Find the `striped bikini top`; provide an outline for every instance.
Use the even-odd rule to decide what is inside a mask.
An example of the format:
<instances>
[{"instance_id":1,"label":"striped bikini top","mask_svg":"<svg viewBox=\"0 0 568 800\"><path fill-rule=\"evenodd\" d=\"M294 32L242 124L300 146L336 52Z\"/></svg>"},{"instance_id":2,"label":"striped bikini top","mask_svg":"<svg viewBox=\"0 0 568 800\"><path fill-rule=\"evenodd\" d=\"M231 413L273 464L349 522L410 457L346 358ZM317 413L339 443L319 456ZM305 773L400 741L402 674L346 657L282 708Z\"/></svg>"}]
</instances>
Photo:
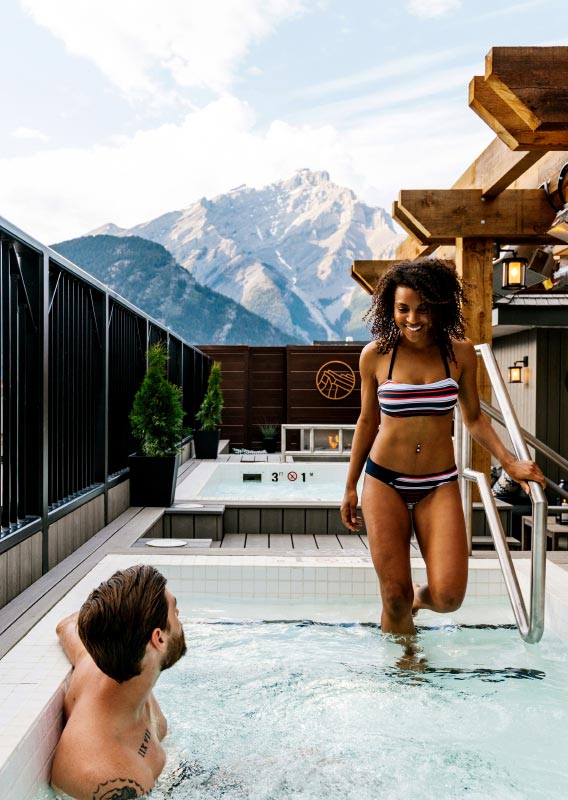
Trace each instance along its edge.
<instances>
[{"instance_id":1,"label":"striped bikini top","mask_svg":"<svg viewBox=\"0 0 568 800\"><path fill-rule=\"evenodd\" d=\"M446 372L446 378L433 383L413 385L396 382L391 379L398 343L398 339L393 348L388 377L378 388L377 393L381 412L387 416L400 417L443 415L451 411L456 406L459 388L456 381L451 377L446 357L441 353Z\"/></svg>"}]
</instances>

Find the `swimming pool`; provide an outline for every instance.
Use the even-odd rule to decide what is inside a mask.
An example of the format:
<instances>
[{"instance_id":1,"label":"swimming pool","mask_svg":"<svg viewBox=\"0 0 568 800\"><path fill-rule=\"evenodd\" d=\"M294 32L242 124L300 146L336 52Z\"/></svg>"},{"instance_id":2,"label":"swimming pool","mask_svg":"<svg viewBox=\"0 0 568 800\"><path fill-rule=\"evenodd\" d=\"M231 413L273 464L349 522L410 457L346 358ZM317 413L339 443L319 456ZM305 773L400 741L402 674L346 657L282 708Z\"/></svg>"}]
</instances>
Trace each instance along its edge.
<instances>
[{"instance_id":1,"label":"swimming pool","mask_svg":"<svg viewBox=\"0 0 568 800\"><path fill-rule=\"evenodd\" d=\"M359 759L351 716L365 711L368 697L376 698L385 715L372 723L378 732L397 719L388 699L395 686L403 691L401 713L414 701L429 715L422 684L433 685L436 727L442 727L444 703L451 714L463 707L463 728L476 705L461 695L474 685L488 714L495 691L490 672L481 681L482 669L507 670L505 677L532 724L545 725L547 743L559 724L566 724L564 707L549 706L551 719L533 716L535 702L563 699L565 680L536 698L526 687L540 679L514 672L532 668L552 674L554 663L565 672L565 650L555 648L554 630L568 640L568 597L564 572L549 564L546 635L539 646L525 646L515 630L495 632L508 638L470 642L455 624L500 624L513 621L496 561L472 559L466 604L458 613L443 616L421 614L420 625L440 625L440 630L424 632L424 652L431 671L409 673L410 683L404 682L397 671L397 650L373 628L359 623L376 621L379 613L376 577L368 558L345 557L208 556L139 553L107 556L60 601L0 663L0 783L4 800L31 800L45 783L53 750L61 730L61 704L69 666L54 635L55 622L78 607L91 588L116 570L137 562L154 563L167 576L169 588L177 595L188 618L187 637L195 638L196 652L162 677L159 686L169 696L169 682L179 670L185 685L181 711L184 718L210 677L210 691L218 691L232 727L237 719L243 732L270 721L281 736L279 715L287 715L288 704L278 687L288 684L305 696L302 713L289 698L293 731L283 737L285 758L294 759L307 747L306 786L321 767L326 784L337 770L339 787L344 791L349 774L339 771L344 758ZM169 779L163 798L182 798L183 794L170 794L174 783L194 791L216 790L212 798L278 798L269 793L265 783L273 770L287 786L283 760L262 745L260 733L248 743L258 748L258 761L247 754L247 737L243 736L238 754L239 731L212 730L210 739L193 728L181 754L177 749L186 721L168 707L171 722ZM507 751L512 758L520 745L503 743L503 755L493 761L469 741L464 757L452 750L447 736L449 757L444 761L442 744L429 750L438 768L463 777L465 763L493 765L501 775ZM254 687L267 699L273 692L277 705L252 707L252 716L233 717L232 699L242 711L246 696L231 680L249 675L244 690ZM404 747L408 734L424 744L417 733L404 729L382 763L387 772L397 764L400 777L404 770ZM339 713L341 689L365 683L344 706L341 717L323 716L329 696L330 712ZM422 786L420 775L429 776L425 760L418 755L412 780ZM516 561L525 594L529 578L529 561ZM343 738L327 728L333 720L344 720L349 736ZM242 765L246 763L258 778L258 793L251 789ZM424 580L424 563L413 558L413 579ZM509 735L507 708L498 706L505 740ZM322 626L293 622L279 629L279 620L306 620L330 623ZM321 649L323 664L316 666L307 655ZM536 663L543 653L550 662L544 669ZM373 671L381 675L383 683L370 683ZM321 748L330 736L333 746L327 754ZM269 651L273 638L284 651ZM210 713L222 717L223 710L213 705ZM229 731L225 761L219 761ZM515 788L502 797L522 797ZM448 680L459 692L445 691ZM462 652L469 654L464 664L458 660ZM383 738L374 739L378 747L385 748ZM225 765L238 773L225 776ZM395 797L388 785L382 795ZM258 671L254 664L254 653L259 655ZM498 660L500 651L511 657ZM204 747L196 757L194 746ZM409 785L402 781L404 797ZM198 713L207 716L205 705ZM486 797L472 792L466 796Z\"/></svg>"},{"instance_id":2,"label":"swimming pool","mask_svg":"<svg viewBox=\"0 0 568 800\"><path fill-rule=\"evenodd\" d=\"M568 720L567 650L550 638L541 648L526 648L515 630L462 628L451 625L423 632L419 638L421 650L414 667L401 663L401 646L382 637L375 626L309 623L200 623L187 621L186 633L192 643L190 655L173 672L163 675L156 692L170 723L177 759L151 796L171 800L207 799L278 800L293 797L336 800L393 800L418 794L422 798L564 798L568 779L565 755L565 737ZM535 737L535 732L545 730L547 735Z\"/></svg>"},{"instance_id":3,"label":"swimming pool","mask_svg":"<svg viewBox=\"0 0 568 800\"><path fill-rule=\"evenodd\" d=\"M208 502L237 502L241 506L263 503L297 503L303 505L326 503L340 505L343 496L348 467L347 462L331 463L216 463L205 462L197 466L176 490L176 504L194 500ZM363 477L358 485L361 489Z\"/></svg>"},{"instance_id":4,"label":"swimming pool","mask_svg":"<svg viewBox=\"0 0 568 800\"><path fill-rule=\"evenodd\" d=\"M538 647L526 647L513 627L455 625L448 616L439 627L421 630L416 655L403 660L401 645L381 635L376 623L340 623L340 607L328 609L333 621L314 622L306 603L291 610L295 621L248 620L251 608L219 597L215 602L180 597L181 608L192 611L183 621L189 648L188 655L161 677L155 692L169 722L168 764L150 798L156 800L285 800L292 797L307 800L398 800L419 793L424 800L445 798L564 799L568 776L565 755L565 734L568 722L568 650L553 636ZM290 619L288 603L274 604L270 616ZM426 615L426 624L433 624L433 615ZM320 619L328 617L320 604Z\"/></svg>"}]
</instances>

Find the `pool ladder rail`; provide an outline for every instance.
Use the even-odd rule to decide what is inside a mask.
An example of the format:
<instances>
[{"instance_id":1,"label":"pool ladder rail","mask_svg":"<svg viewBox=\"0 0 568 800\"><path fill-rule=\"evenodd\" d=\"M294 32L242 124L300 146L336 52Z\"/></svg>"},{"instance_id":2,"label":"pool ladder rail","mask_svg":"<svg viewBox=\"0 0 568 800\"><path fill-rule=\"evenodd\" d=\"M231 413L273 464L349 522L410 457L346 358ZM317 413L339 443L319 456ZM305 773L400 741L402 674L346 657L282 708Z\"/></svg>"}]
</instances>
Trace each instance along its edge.
<instances>
[{"instance_id":1,"label":"pool ladder rail","mask_svg":"<svg viewBox=\"0 0 568 800\"><path fill-rule=\"evenodd\" d=\"M530 609L528 614L494 498L486 474L470 469L471 451L471 439L463 423L458 406L456 412L456 454L460 478L470 553L471 549L471 484L474 480L477 484L517 625L522 639L528 643L538 643L543 636L544 626L546 556L546 530L548 505L545 493L541 485L533 481L529 482L532 516L533 536L531 556ZM493 352L488 344L475 345L476 353L482 358L517 458L521 460L531 460L527 445Z\"/></svg>"}]
</instances>

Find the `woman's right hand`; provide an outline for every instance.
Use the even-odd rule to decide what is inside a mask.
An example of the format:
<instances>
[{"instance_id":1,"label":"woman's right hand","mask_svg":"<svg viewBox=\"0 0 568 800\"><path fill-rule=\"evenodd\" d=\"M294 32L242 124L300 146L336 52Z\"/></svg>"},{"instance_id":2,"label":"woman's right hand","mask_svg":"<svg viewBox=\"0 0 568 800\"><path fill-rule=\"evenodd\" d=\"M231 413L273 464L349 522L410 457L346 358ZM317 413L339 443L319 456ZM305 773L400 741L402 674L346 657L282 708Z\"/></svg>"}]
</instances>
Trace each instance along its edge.
<instances>
[{"instance_id":1,"label":"woman's right hand","mask_svg":"<svg viewBox=\"0 0 568 800\"><path fill-rule=\"evenodd\" d=\"M358 497L356 489L346 489L341 507L341 516L343 524L351 531L355 532L361 529L363 522L362 517L357 515Z\"/></svg>"}]
</instances>

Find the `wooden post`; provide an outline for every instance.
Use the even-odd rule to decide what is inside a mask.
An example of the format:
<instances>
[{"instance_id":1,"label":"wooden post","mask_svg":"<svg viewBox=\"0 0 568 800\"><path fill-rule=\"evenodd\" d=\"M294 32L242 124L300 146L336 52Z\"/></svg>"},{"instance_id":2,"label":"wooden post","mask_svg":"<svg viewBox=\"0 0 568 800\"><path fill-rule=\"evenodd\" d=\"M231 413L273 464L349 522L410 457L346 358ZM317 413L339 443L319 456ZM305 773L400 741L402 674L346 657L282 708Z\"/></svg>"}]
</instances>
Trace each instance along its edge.
<instances>
[{"instance_id":1,"label":"wooden post","mask_svg":"<svg viewBox=\"0 0 568 800\"><path fill-rule=\"evenodd\" d=\"M493 244L489 239L465 239L457 238L456 243L456 264L458 272L464 283L464 288L469 301L464 310L464 315L466 322L466 336L475 344L492 343L492 324ZM472 460L472 469L484 472L489 478L490 472L490 454L473 441ZM491 385L481 359L478 368L478 389L480 398L491 403Z\"/></svg>"}]
</instances>

